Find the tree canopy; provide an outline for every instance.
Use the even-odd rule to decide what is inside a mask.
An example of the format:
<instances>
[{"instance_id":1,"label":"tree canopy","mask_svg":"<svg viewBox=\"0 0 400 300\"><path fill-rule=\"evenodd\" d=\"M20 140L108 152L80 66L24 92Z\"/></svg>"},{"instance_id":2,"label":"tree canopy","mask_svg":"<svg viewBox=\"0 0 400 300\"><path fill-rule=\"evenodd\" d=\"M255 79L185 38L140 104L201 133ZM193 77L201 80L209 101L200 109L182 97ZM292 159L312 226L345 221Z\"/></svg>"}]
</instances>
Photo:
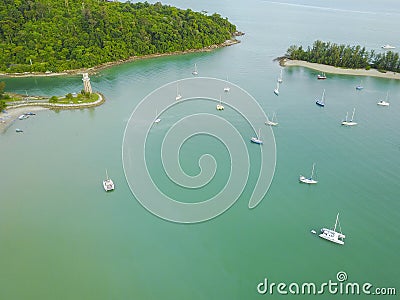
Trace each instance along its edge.
<instances>
[{"instance_id":1,"label":"tree canopy","mask_svg":"<svg viewBox=\"0 0 400 300\"><path fill-rule=\"evenodd\" d=\"M237 28L225 18L216 13L210 15L188 9L184 10L158 3L153 4L145 3L116 2L104 0L83 0L79 1L63 0L1 0L0 5L0 72L32 72L59 71L92 67L103 63L121 60L134 56L198 49L221 43L230 38Z\"/></svg>"},{"instance_id":2,"label":"tree canopy","mask_svg":"<svg viewBox=\"0 0 400 300\"><path fill-rule=\"evenodd\" d=\"M292 45L288 49L286 55L288 58L296 60L301 60L309 62L347 68L373 68L384 71L400 72L400 63L399 54L392 51L386 51L382 53L377 53L373 50L367 51L365 47L358 46L342 45L318 40L314 42L312 47L308 46L306 50L301 46Z\"/></svg>"}]
</instances>

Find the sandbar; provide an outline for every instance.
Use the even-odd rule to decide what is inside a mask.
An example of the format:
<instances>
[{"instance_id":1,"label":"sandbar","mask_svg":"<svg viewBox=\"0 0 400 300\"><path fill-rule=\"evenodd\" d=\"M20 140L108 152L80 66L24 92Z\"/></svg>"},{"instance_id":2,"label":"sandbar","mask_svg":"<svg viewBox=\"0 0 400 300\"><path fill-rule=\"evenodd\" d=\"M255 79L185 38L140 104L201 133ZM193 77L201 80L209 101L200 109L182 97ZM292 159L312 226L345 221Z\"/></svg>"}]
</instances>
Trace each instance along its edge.
<instances>
[{"instance_id":1,"label":"sandbar","mask_svg":"<svg viewBox=\"0 0 400 300\"><path fill-rule=\"evenodd\" d=\"M298 66L307 68L315 70L326 73L346 75L361 76L367 76L384 78L391 79L395 79L400 80L400 73L397 73L389 71L385 73L379 71L375 69L365 70L367 69L354 69L340 68L332 66L322 64L312 63L304 61L299 60L281 59L279 65L287 67Z\"/></svg>"}]
</instances>

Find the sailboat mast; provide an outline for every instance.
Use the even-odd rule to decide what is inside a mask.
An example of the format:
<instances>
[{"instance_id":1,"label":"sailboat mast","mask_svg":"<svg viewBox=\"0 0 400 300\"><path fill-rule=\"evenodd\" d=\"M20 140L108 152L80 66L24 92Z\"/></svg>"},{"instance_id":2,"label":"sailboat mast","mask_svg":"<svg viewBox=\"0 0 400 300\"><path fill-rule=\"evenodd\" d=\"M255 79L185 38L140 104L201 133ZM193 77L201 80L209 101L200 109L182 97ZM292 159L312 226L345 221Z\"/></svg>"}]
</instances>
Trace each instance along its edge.
<instances>
[{"instance_id":1,"label":"sailboat mast","mask_svg":"<svg viewBox=\"0 0 400 300\"><path fill-rule=\"evenodd\" d=\"M336 230L338 219L339 214L338 212L336 219L334 229L335 232Z\"/></svg>"},{"instance_id":2,"label":"sailboat mast","mask_svg":"<svg viewBox=\"0 0 400 300\"><path fill-rule=\"evenodd\" d=\"M354 107L352 116L351 121L355 120L354 119L355 109Z\"/></svg>"},{"instance_id":3,"label":"sailboat mast","mask_svg":"<svg viewBox=\"0 0 400 300\"><path fill-rule=\"evenodd\" d=\"M311 180L313 178L314 174L315 163L313 163L312 167Z\"/></svg>"}]
</instances>

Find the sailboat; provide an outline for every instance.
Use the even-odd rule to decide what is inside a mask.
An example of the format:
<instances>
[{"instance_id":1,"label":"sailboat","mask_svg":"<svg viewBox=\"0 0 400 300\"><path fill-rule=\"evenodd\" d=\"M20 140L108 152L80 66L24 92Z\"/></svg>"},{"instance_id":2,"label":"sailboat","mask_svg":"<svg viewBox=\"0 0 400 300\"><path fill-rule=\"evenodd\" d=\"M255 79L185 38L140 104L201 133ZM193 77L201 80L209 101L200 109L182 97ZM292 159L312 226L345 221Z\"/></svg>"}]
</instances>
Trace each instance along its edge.
<instances>
[{"instance_id":1,"label":"sailboat","mask_svg":"<svg viewBox=\"0 0 400 300\"><path fill-rule=\"evenodd\" d=\"M386 100L380 100L377 104L377 105L382 106L389 106L390 104L388 101L388 93L387 91Z\"/></svg>"},{"instance_id":2,"label":"sailboat","mask_svg":"<svg viewBox=\"0 0 400 300\"><path fill-rule=\"evenodd\" d=\"M322 73L317 75L317 79L322 80L326 79L327 78L324 72L322 72Z\"/></svg>"},{"instance_id":3,"label":"sailboat","mask_svg":"<svg viewBox=\"0 0 400 300\"><path fill-rule=\"evenodd\" d=\"M279 83L278 81L277 86L274 90L274 94L278 96L279 94Z\"/></svg>"},{"instance_id":4,"label":"sailboat","mask_svg":"<svg viewBox=\"0 0 400 300\"><path fill-rule=\"evenodd\" d=\"M356 90L361 90L365 87L362 86L362 80L359 85L356 86Z\"/></svg>"},{"instance_id":5,"label":"sailboat","mask_svg":"<svg viewBox=\"0 0 400 300\"><path fill-rule=\"evenodd\" d=\"M322 228L321 230L321 234L318 236L329 241L342 245L344 245L344 240L345 236L346 235L342 234L339 221L339 212L337 215L335 224L333 229ZM340 232L337 232L336 229L339 224L339 226Z\"/></svg>"},{"instance_id":6,"label":"sailboat","mask_svg":"<svg viewBox=\"0 0 400 300\"><path fill-rule=\"evenodd\" d=\"M300 175L299 180L300 182L308 184L316 184L318 181L314 179L313 180L315 165L315 163L313 163L311 175L309 178L304 177L306 176Z\"/></svg>"},{"instance_id":7,"label":"sailboat","mask_svg":"<svg viewBox=\"0 0 400 300\"><path fill-rule=\"evenodd\" d=\"M322 97L321 99L317 99L316 101L316 105L323 107L325 106L324 100L325 92L325 88L323 91Z\"/></svg>"},{"instance_id":8,"label":"sailboat","mask_svg":"<svg viewBox=\"0 0 400 300\"><path fill-rule=\"evenodd\" d=\"M277 83L282 83L283 82L283 78L282 74L283 76L283 71L281 68L280 72L280 76L279 76L277 81L279 82Z\"/></svg>"},{"instance_id":9,"label":"sailboat","mask_svg":"<svg viewBox=\"0 0 400 300\"><path fill-rule=\"evenodd\" d=\"M156 109L156 120L155 118L154 123L156 123L156 124L160 122L161 120L162 119L158 118L158 114Z\"/></svg>"},{"instance_id":10,"label":"sailboat","mask_svg":"<svg viewBox=\"0 0 400 300\"><path fill-rule=\"evenodd\" d=\"M267 117L267 121L265 123L266 125L273 126L277 126L278 124L279 123L275 121L277 121L276 118L276 113L274 112L271 120L268 119L268 117Z\"/></svg>"},{"instance_id":11,"label":"sailboat","mask_svg":"<svg viewBox=\"0 0 400 300\"><path fill-rule=\"evenodd\" d=\"M346 119L343 121L342 121L341 125L348 126L353 126L358 124L355 122L354 121L355 108L354 107L352 117L350 121L348 121L348 111L346 114Z\"/></svg>"},{"instance_id":12,"label":"sailboat","mask_svg":"<svg viewBox=\"0 0 400 300\"><path fill-rule=\"evenodd\" d=\"M222 104L221 95L220 98L219 104L217 104L216 109L219 110L224 110L224 106Z\"/></svg>"},{"instance_id":13,"label":"sailboat","mask_svg":"<svg viewBox=\"0 0 400 300\"><path fill-rule=\"evenodd\" d=\"M193 69L192 74L196 76L197 74L198 76L197 66L195 63L194 67L194 71Z\"/></svg>"},{"instance_id":14,"label":"sailboat","mask_svg":"<svg viewBox=\"0 0 400 300\"><path fill-rule=\"evenodd\" d=\"M230 91L230 87L228 85L224 87L224 92L229 92ZM227 76L227 80L228 82L228 78Z\"/></svg>"},{"instance_id":15,"label":"sailboat","mask_svg":"<svg viewBox=\"0 0 400 300\"><path fill-rule=\"evenodd\" d=\"M107 169L106 172L106 178L107 179L103 180L103 186L105 190L106 191L110 191L114 190L115 187L113 182L108 176Z\"/></svg>"},{"instance_id":16,"label":"sailboat","mask_svg":"<svg viewBox=\"0 0 400 300\"><path fill-rule=\"evenodd\" d=\"M182 97L179 92L179 87L177 83L177 87L176 98L175 97L176 101L180 100Z\"/></svg>"},{"instance_id":17,"label":"sailboat","mask_svg":"<svg viewBox=\"0 0 400 300\"><path fill-rule=\"evenodd\" d=\"M257 137L253 137L251 138L251 142L255 143L256 144L263 144L263 142L260 138L260 133L261 129L260 127L259 132Z\"/></svg>"}]
</instances>

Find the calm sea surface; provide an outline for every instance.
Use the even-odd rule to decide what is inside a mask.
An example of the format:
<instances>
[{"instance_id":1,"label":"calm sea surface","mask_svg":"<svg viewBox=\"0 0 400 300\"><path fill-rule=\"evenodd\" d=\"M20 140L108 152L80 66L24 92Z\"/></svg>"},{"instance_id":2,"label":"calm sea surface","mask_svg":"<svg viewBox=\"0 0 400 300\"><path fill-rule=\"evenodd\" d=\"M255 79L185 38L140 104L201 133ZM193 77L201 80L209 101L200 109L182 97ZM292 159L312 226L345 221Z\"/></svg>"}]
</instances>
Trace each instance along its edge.
<instances>
[{"instance_id":1,"label":"calm sea surface","mask_svg":"<svg viewBox=\"0 0 400 300\"><path fill-rule=\"evenodd\" d=\"M280 68L272 59L285 53L290 44L309 46L317 39L352 45L362 45L379 52L383 44L392 44L399 49L400 3L394 0L374 1L261 1L188 1L178 0L164 3L198 11L217 12L237 25L238 30L245 32L240 44L210 52L143 60L111 68L91 77L92 88L105 94L107 102L98 108L72 111L43 111L24 121L17 120L0 138L0 299L247 299L292 297L275 294L259 295L256 286L267 277L269 282L299 283L313 282L317 285L336 279L338 271L347 272L347 282L370 283L375 287L396 287L399 294L400 206L400 81L365 77L330 75L326 81L316 81L317 72L299 67L285 68L279 98L273 94ZM146 95L169 82L190 77L195 63L201 76L226 79L250 93L268 115L277 114L279 126L273 129L277 148L276 172L267 195L255 209L248 209L248 201L257 178L252 170L242 195L232 207L217 218L198 224L179 224L163 220L150 213L134 198L125 178L121 154L125 127L133 110ZM204 193L197 191L185 194L168 181L157 163L160 159L159 144L168 128L180 117L191 113L194 108L189 103L163 113L160 127L149 132L149 142L157 146L147 154L150 162L154 157L153 180L163 192L176 199L191 197L191 202L202 201L218 193L225 184L230 167L227 149L215 139L202 136L190 138L182 148L180 160L183 170L193 176L199 172L198 157L212 152L219 166L216 176ZM7 91L35 95L59 95L82 90L81 76L54 78L6 78ZM346 242L344 246L338 246L311 235L310 230L333 226L338 212ZM308 175L314 162L319 183L313 187L297 183L299 174ZM117 186L113 193L105 193L101 185L106 170ZM358 127L341 128L340 121L354 109ZM245 133L252 133L228 108L225 115ZM326 89L326 107L321 109L313 103ZM380 107L375 104L389 92L390 107ZM332 295L325 290L324 299L343 299L341 295ZM295 299L313 299L321 296L296 295ZM247 142L250 155L258 156L253 145ZM197 109L206 110L204 101L199 101ZM15 134L16 127L24 128L24 134ZM365 90L354 90L361 80ZM256 171L260 159L251 161Z\"/></svg>"}]
</instances>

